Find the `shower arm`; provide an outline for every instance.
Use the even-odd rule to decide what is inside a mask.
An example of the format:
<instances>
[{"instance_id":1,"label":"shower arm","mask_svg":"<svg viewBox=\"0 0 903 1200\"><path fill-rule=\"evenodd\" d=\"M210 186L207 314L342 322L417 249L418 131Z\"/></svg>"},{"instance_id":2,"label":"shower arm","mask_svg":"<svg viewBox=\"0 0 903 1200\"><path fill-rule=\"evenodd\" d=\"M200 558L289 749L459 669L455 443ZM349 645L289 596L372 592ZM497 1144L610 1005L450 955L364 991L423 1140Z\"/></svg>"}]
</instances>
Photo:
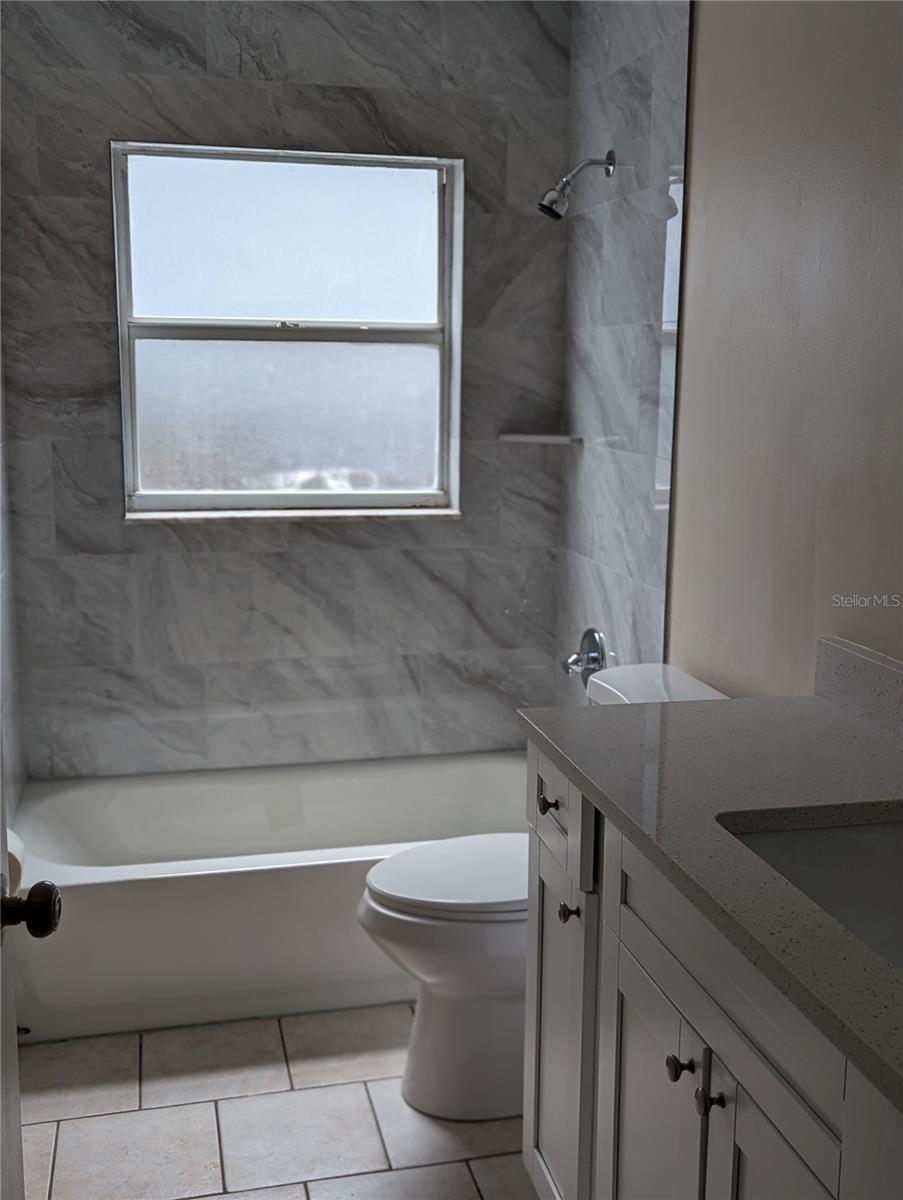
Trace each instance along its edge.
<instances>
[{"instance_id":1,"label":"shower arm","mask_svg":"<svg viewBox=\"0 0 903 1200\"><path fill-rule=\"evenodd\" d=\"M602 166L605 170L606 176L610 177L614 174L617 164L615 152L611 149L604 158L588 158L578 163L572 170L565 174L556 186L561 189L570 190L576 177L586 168L592 166Z\"/></svg>"}]
</instances>

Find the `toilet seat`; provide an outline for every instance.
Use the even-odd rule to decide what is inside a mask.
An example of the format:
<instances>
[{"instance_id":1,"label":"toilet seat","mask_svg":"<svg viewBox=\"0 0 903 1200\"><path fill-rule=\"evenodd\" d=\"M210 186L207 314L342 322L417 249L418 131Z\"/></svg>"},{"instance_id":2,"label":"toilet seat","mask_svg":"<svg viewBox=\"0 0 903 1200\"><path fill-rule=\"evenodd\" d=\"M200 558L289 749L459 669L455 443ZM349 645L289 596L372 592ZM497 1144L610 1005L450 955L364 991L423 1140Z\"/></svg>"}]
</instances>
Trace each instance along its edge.
<instances>
[{"instance_id":1,"label":"toilet seat","mask_svg":"<svg viewBox=\"0 0 903 1200\"><path fill-rule=\"evenodd\" d=\"M381 861L367 875L367 887L374 901L403 915L439 920L508 921L525 919L527 906L528 838L527 833L501 833L449 838L416 846Z\"/></svg>"}]
</instances>

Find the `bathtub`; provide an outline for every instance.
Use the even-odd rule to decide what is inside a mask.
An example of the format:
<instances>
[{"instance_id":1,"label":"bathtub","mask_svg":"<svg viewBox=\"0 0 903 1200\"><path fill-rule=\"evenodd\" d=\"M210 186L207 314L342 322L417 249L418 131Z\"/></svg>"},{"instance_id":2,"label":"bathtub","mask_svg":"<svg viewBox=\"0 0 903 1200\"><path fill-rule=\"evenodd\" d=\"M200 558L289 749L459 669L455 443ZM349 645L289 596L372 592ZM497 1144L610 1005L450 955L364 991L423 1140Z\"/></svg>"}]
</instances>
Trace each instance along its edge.
<instances>
[{"instance_id":1,"label":"bathtub","mask_svg":"<svg viewBox=\"0 0 903 1200\"><path fill-rule=\"evenodd\" d=\"M413 983L360 931L355 912L369 867L387 855L421 841L464 834L525 829L526 756L505 752L306 766L243 769L34 783L28 784L11 836L25 887L46 878L61 886L65 903L60 929L45 941L20 936L7 944L15 955L18 1021L35 1040L381 1003L413 997Z\"/></svg>"}]
</instances>

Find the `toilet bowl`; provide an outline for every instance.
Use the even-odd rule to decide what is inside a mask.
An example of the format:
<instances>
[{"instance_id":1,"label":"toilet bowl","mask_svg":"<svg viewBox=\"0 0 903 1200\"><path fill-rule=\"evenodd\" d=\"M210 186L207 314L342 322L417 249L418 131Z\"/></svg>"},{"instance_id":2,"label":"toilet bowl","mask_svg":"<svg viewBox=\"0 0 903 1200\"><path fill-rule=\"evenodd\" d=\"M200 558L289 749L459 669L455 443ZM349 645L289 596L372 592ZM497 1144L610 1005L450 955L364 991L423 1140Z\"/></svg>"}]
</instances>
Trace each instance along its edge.
<instances>
[{"instance_id":1,"label":"toilet bowl","mask_svg":"<svg viewBox=\"0 0 903 1200\"><path fill-rule=\"evenodd\" d=\"M427 1114L448 1119L475 1120L515 1116L522 1111L527 898L528 834L504 833L451 838L418 846L383 860L371 869L357 915L362 926L390 958L419 981L419 992L401 1094L411 1106Z\"/></svg>"}]
</instances>

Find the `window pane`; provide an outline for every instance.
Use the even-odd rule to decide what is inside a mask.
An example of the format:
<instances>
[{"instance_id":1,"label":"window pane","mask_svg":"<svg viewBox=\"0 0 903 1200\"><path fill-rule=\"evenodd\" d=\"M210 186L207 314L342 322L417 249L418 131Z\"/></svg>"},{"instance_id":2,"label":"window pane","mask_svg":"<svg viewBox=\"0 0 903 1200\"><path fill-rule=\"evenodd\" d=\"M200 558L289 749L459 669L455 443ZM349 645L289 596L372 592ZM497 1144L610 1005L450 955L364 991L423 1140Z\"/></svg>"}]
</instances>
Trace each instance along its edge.
<instances>
[{"instance_id":1,"label":"window pane","mask_svg":"<svg viewBox=\"0 0 903 1200\"><path fill-rule=\"evenodd\" d=\"M140 491L265 491L308 492L431 491L439 487L440 349L431 345L262 341L138 339L135 344L135 377Z\"/></svg>"},{"instance_id":2,"label":"window pane","mask_svg":"<svg viewBox=\"0 0 903 1200\"><path fill-rule=\"evenodd\" d=\"M356 166L300 162L135 155L127 160L134 316L296 319L335 321L433 322L437 321L438 266L438 175L434 169Z\"/></svg>"}]
</instances>

